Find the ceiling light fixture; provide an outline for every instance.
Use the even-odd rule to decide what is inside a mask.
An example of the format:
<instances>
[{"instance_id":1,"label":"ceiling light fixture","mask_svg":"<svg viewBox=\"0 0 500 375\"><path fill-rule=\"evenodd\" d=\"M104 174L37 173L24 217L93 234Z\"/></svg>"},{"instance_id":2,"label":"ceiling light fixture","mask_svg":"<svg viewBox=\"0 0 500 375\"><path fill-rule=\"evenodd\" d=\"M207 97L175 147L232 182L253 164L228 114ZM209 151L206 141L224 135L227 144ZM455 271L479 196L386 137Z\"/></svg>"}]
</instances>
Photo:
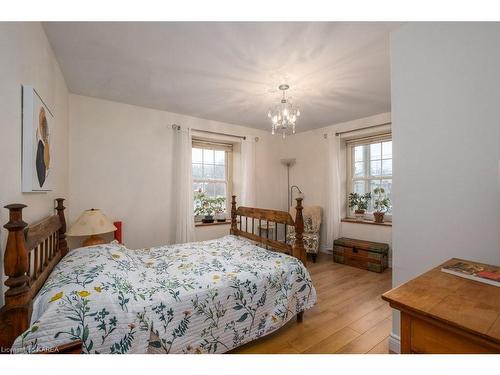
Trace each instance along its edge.
<instances>
[{"instance_id":1,"label":"ceiling light fixture","mask_svg":"<svg viewBox=\"0 0 500 375\"><path fill-rule=\"evenodd\" d=\"M272 125L272 134L281 133L283 138L285 138L287 134L295 134L295 124L297 119L300 115L300 110L296 107L294 107L290 101L286 99L286 92L289 88L289 84L283 84L278 87L283 93L281 103L268 111L268 117L271 121Z\"/></svg>"}]
</instances>

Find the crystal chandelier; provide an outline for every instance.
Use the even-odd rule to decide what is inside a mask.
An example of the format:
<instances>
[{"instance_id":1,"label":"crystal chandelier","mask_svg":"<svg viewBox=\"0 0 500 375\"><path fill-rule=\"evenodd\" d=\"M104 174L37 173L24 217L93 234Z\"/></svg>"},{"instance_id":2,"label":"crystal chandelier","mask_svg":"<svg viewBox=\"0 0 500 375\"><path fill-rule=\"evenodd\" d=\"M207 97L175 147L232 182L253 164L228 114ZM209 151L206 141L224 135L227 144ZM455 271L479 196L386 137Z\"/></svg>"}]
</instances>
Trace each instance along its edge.
<instances>
[{"instance_id":1,"label":"crystal chandelier","mask_svg":"<svg viewBox=\"0 0 500 375\"><path fill-rule=\"evenodd\" d=\"M289 88L289 85L283 84L278 87L283 93L281 103L276 106L268 111L268 117L271 121L272 125L272 134L281 133L283 138L285 138L287 134L295 134L295 124L297 119L300 115L300 110L292 105L292 103L286 99L286 92Z\"/></svg>"}]
</instances>

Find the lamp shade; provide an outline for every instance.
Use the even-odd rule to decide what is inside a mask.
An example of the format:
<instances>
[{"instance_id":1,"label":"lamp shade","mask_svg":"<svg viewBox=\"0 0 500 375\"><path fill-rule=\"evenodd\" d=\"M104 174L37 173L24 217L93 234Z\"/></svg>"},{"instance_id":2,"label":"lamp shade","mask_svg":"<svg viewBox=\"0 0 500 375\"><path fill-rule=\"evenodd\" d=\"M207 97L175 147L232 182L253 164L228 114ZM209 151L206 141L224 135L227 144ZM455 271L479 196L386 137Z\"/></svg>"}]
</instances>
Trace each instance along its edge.
<instances>
[{"instance_id":1,"label":"lamp shade","mask_svg":"<svg viewBox=\"0 0 500 375\"><path fill-rule=\"evenodd\" d=\"M90 209L84 211L78 218L75 223L71 226L70 230L66 234L69 236L89 236L112 232L114 232L117 228L113 224L100 209Z\"/></svg>"}]
</instances>

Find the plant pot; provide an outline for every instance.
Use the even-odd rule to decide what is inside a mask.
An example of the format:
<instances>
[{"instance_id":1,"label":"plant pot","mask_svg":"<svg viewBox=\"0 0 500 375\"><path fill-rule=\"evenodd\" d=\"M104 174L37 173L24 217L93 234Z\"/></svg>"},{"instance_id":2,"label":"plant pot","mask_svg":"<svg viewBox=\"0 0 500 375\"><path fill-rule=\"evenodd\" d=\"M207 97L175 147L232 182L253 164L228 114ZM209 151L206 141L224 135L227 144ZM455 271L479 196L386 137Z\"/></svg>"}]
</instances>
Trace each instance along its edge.
<instances>
[{"instance_id":1,"label":"plant pot","mask_svg":"<svg viewBox=\"0 0 500 375\"><path fill-rule=\"evenodd\" d=\"M223 212L221 213L217 213L215 216L215 220L216 218L217 222L224 222L226 221L226 217L224 213Z\"/></svg>"},{"instance_id":2,"label":"plant pot","mask_svg":"<svg viewBox=\"0 0 500 375\"><path fill-rule=\"evenodd\" d=\"M384 213L382 212L375 212L373 213L374 217L374 221L377 223L383 223L384 221Z\"/></svg>"},{"instance_id":3,"label":"plant pot","mask_svg":"<svg viewBox=\"0 0 500 375\"><path fill-rule=\"evenodd\" d=\"M356 220L360 221L364 220L365 210L355 210L355 214Z\"/></svg>"},{"instance_id":4,"label":"plant pot","mask_svg":"<svg viewBox=\"0 0 500 375\"><path fill-rule=\"evenodd\" d=\"M202 220L203 223L213 223L214 221L214 216L212 215L205 215L203 219Z\"/></svg>"}]
</instances>

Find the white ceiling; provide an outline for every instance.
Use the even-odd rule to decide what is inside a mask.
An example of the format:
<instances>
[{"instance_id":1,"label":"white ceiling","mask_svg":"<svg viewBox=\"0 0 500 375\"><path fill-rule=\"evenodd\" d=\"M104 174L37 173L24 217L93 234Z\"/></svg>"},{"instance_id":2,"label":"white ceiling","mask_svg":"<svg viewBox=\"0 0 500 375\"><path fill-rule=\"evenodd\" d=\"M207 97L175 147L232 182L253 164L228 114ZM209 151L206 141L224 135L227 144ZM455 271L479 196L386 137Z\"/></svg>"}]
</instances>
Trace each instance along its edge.
<instances>
[{"instance_id":1,"label":"white ceiling","mask_svg":"<svg viewBox=\"0 0 500 375\"><path fill-rule=\"evenodd\" d=\"M297 124L297 130L302 131L390 111L390 83L389 32L401 24L395 23L308 23L273 23L255 22L249 23L169 22L147 23L140 22L130 23L125 22L107 23L92 22L88 23L44 23L44 27L61 67L70 91L79 94L194 116L202 118L266 129L270 127L266 115L269 107L279 102L278 84L287 83L291 86L289 91L292 101L301 108L301 116Z\"/></svg>"}]
</instances>

